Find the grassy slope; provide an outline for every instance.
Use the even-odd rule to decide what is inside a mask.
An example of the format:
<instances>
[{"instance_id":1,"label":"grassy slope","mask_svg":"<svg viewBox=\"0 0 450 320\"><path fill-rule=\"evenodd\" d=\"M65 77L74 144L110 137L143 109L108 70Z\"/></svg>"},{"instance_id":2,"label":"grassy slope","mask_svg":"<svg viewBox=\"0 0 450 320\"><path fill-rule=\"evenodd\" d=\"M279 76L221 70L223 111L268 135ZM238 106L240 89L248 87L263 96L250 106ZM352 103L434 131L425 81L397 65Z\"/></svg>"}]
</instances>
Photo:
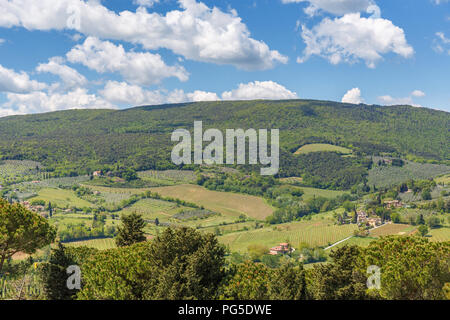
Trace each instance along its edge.
<instances>
[{"instance_id":1,"label":"grassy slope","mask_svg":"<svg viewBox=\"0 0 450 320\"><path fill-rule=\"evenodd\" d=\"M273 212L273 208L266 203L263 198L247 195L224 192L211 191L196 185L178 185L168 187L152 188L151 190L162 195L181 199L186 201L193 202L199 205L203 205L205 208L222 214L236 217L243 214L253 218L263 220Z\"/></svg>"},{"instance_id":2,"label":"grassy slope","mask_svg":"<svg viewBox=\"0 0 450 320\"><path fill-rule=\"evenodd\" d=\"M44 200L47 204L50 200L55 206L62 207L69 206L67 207L75 206L79 208L84 207L93 207L93 204L85 200L78 198L72 191L68 190L49 188L44 188L39 191L37 196L30 199L31 201L36 199L37 200Z\"/></svg>"},{"instance_id":3,"label":"grassy slope","mask_svg":"<svg viewBox=\"0 0 450 320\"><path fill-rule=\"evenodd\" d=\"M307 144L298 149L295 153L296 154L305 154L313 152L318 152L322 151L335 152L343 154L350 154L352 151L350 149L342 147L329 144Z\"/></svg>"}]
</instances>

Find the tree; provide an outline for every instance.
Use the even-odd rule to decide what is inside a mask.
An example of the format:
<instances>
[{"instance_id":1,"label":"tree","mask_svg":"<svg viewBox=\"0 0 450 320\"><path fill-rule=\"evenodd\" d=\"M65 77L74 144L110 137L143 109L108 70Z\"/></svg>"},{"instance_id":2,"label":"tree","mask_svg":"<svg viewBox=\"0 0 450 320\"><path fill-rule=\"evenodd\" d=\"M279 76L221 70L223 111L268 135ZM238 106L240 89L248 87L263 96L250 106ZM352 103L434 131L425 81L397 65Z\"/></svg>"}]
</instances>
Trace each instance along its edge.
<instances>
[{"instance_id":1,"label":"tree","mask_svg":"<svg viewBox=\"0 0 450 320\"><path fill-rule=\"evenodd\" d=\"M419 225L423 225L425 224L425 220L424 219L423 214L419 214L416 219L416 224Z\"/></svg>"},{"instance_id":2,"label":"tree","mask_svg":"<svg viewBox=\"0 0 450 320\"><path fill-rule=\"evenodd\" d=\"M428 227L424 225L420 225L418 229L419 234L423 237L429 232Z\"/></svg>"},{"instance_id":3,"label":"tree","mask_svg":"<svg viewBox=\"0 0 450 320\"><path fill-rule=\"evenodd\" d=\"M83 281L83 287L77 297L81 299L114 299L127 300L134 299L157 300L216 299L219 286L226 274L224 268L225 258L225 247L221 245L213 234L197 232L194 228L175 228L168 228L151 242L138 243L128 247L124 247L100 252L82 265Z\"/></svg>"},{"instance_id":4,"label":"tree","mask_svg":"<svg viewBox=\"0 0 450 320\"><path fill-rule=\"evenodd\" d=\"M97 249L85 247L66 247L59 243L55 249L52 249L48 262L41 263L39 266L39 276L43 286L46 298L50 300L72 300L76 298L77 290L71 290L67 288L67 268L72 265L77 265L79 266L90 257L94 256L98 251Z\"/></svg>"},{"instance_id":5,"label":"tree","mask_svg":"<svg viewBox=\"0 0 450 320\"><path fill-rule=\"evenodd\" d=\"M248 261L244 263L234 267L234 270L231 270L229 277L225 283L223 288L223 292L221 296L222 299L245 300L269 300L268 285L272 272L272 271L262 264Z\"/></svg>"},{"instance_id":6,"label":"tree","mask_svg":"<svg viewBox=\"0 0 450 320\"><path fill-rule=\"evenodd\" d=\"M268 290L268 294L271 300L302 300L306 298L306 289L305 272L302 265L295 267L292 263L287 263L282 266L274 271L273 275L269 283Z\"/></svg>"},{"instance_id":7,"label":"tree","mask_svg":"<svg viewBox=\"0 0 450 320\"><path fill-rule=\"evenodd\" d=\"M306 278L307 284L307 291L309 298L317 300L346 300L355 299L357 300L366 298L366 279L362 273L355 272L356 263L361 249L356 246L345 246L332 252L329 256L334 260L330 263L317 266L310 270Z\"/></svg>"},{"instance_id":8,"label":"tree","mask_svg":"<svg viewBox=\"0 0 450 320\"><path fill-rule=\"evenodd\" d=\"M53 208L51 202L49 202L48 205L47 209L49 212L49 217L51 218L53 214Z\"/></svg>"},{"instance_id":9,"label":"tree","mask_svg":"<svg viewBox=\"0 0 450 320\"><path fill-rule=\"evenodd\" d=\"M129 246L134 244L140 242L146 241L146 237L145 237L143 229L146 224L141 215L134 212L128 215L122 215L121 219L123 225L118 227L118 233L115 240L118 247Z\"/></svg>"},{"instance_id":10,"label":"tree","mask_svg":"<svg viewBox=\"0 0 450 320\"><path fill-rule=\"evenodd\" d=\"M432 198L431 193L429 188L426 188L426 189L422 191L422 199L425 200L431 200Z\"/></svg>"},{"instance_id":11,"label":"tree","mask_svg":"<svg viewBox=\"0 0 450 320\"><path fill-rule=\"evenodd\" d=\"M44 218L35 213L28 210L20 204L11 204L4 199L0 199L0 275L3 268L4 262L18 252L23 252L29 254L33 254L36 250L45 246L53 242L56 236L56 229L49 225L48 221Z\"/></svg>"},{"instance_id":12,"label":"tree","mask_svg":"<svg viewBox=\"0 0 450 320\"><path fill-rule=\"evenodd\" d=\"M357 269L364 273L368 266L375 265L381 268L380 279L381 287L379 291L375 289L381 299L396 300L444 299L445 295L444 288L445 283L450 282L450 275L449 271L450 261L450 242L432 242L425 238L419 237L395 236L389 236L370 243L360 256Z\"/></svg>"}]
</instances>

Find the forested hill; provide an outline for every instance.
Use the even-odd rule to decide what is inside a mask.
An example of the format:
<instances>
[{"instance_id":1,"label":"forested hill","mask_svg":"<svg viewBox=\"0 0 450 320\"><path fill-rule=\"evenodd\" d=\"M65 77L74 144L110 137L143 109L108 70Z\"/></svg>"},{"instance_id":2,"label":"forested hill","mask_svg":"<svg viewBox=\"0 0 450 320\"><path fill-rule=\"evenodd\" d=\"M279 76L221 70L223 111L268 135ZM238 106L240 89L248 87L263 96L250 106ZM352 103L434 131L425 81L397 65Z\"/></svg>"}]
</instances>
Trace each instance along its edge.
<instances>
[{"instance_id":1,"label":"forested hill","mask_svg":"<svg viewBox=\"0 0 450 320\"><path fill-rule=\"evenodd\" d=\"M0 155L2 159L26 159L39 161L49 168L58 172L75 171L79 173L91 171L105 165L119 163L139 169L157 168L161 169L170 167L170 151L174 144L170 140L170 133L177 128L192 128L194 120L203 120L204 127L229 128L280 128L282 148L290 152L307 143L324 142L349 147L364 154L376 154L382 152L413 156L425 159L450 160L450 113L428 109L405 106L391 106L354 105L323 101L299 100L283 101L250 101L206 102L170 105L140 107L123 110L72 110L41 114L0 118Z\"/></svg>"}]
</instances>

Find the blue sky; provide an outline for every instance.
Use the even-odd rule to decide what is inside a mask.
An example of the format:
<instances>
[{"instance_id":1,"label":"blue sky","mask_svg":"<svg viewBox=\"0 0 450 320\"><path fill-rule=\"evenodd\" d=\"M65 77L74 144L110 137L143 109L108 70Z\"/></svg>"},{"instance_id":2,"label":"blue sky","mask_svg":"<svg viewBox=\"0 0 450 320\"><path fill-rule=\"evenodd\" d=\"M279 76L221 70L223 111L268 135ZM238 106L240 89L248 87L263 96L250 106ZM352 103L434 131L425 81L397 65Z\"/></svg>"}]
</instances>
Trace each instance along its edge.
<instances>
[{"instance_id":1,"label":"blue sky","mask_svg":"<svg viewBox=\"0 0 450 320\"><path fill-rule=\"evenodd\" d=\"M0 116L45 112L73 108L123 108L138 105L210 100L275 99L302 98L385 105L406 104L450 111L450 1L446 0L219 0L111 0L107 1L93 0L0 0Z\"/></svg>"}]
</instances>

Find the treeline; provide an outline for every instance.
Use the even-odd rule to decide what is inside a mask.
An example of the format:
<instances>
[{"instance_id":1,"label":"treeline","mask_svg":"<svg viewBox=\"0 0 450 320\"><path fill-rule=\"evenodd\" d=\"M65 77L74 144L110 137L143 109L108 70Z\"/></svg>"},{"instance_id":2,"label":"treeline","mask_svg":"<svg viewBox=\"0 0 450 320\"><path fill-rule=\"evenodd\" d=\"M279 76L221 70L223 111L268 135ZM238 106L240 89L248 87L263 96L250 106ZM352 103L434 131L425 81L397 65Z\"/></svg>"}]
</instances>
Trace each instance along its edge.
<instances>
[{"instance_id":1,"label":"treeline","mask_svg":"<svg viewBox=\"0 0 450 320\"><path fill-rule=\"evenodd\" d=\"M168 229L152 241L105 251L83 248L66 248L62 246L53 250L49 262L41 264L39 268L47 299L80 299L127 300L158 299L169 300L198 299L267 300L363 300L367 299L416 300L449 299L450 264L450 242L435 243L419 237L388 237L370 243L367 248L347 245L330 253L331 262L305 269L302 264L293 264L287 260L277 268L271 268L262 264L248 261L240 264L226 262L226 251L213 234L204 234L189 228ZM68 290L66 286L66 268L74 264L82 267L82 290ZM367 279L375 274L367 272L369 267L379 270L379 281ZM373 283L369 288L367 283Z\"/></svg>"},{"instance_id":2,"label":"treeline","mask_svg":"<svg viewBox=\"0 0 450 320\"><path fill-rule=\"evenodd\" d=\"M177 168L171 163L170 154L173 145L170 140L171 133L178 128L192 129L195 120L201 119L206 126L220 129L235 128L279 128L281 136L280 143L282 149L288 152L307 140L320 140L343 146L351 147L364 156L386 152L397 156L406 155L426 160L444 161L450 158L450 151L446 147L450 138L448 130L449 113L430 109L401 106L392 107L353 105L330 102L303 100L284 101L240 101L210 102L135 108L124 110L73 110L34 115L0 118L0 149L1 159L33 160L41 162L50 173L56 176L88 174L102 168L113 169L115 165L136 170L156 169L161 170ZM335 181L336 188L341 185Z\"/></svg>"},{"instance_id":3,"label":"treeline","mask_svg":"<svg viewBox=\"0 0 450 320\"><path fill-rule=\"evenodd\" d=\"M333 152L314 152L312 153L296 155L288 154L284 154L280 161L280 177L302 176L303 180L303 184L314 187L324 189L347 190L356 185L365 182L368 171L372 165L372 160L361 157L354 158L350 157L343 157L337 153Z\"/></svg>"},{"instance_id":4,"label":"treeline","mask_svg":"<svg viewBox=\"0 0 450 320\"><path fill-rule=\"evenodd\" d=\"M356 200L356 196L348 194L344 194L335 198L315 197L309 199L305 201L299 201L293 197L287 196L278 197L277 199L268 202L276 208L272 215L266 218L266 222L270 224L276 224L285 223L297 220L305 217L309 219L310 215L333 210L341 206L344 202Z\"/></svg>"},{"instance_id":5,"label":"treeline","mask_svg":"<svg viewBox=\"0 0 450 320\"><path fill-rule=\"evenodd\" d=\"M93 216L91 225L87 225L86 223L69 223L62 229L58 231L58 235L61 242L76 241L97 238L115 237L117 231L116 227L112 225L106 226L106 214L99 214L95 213Z\"/></svg>"}]
</instances>

